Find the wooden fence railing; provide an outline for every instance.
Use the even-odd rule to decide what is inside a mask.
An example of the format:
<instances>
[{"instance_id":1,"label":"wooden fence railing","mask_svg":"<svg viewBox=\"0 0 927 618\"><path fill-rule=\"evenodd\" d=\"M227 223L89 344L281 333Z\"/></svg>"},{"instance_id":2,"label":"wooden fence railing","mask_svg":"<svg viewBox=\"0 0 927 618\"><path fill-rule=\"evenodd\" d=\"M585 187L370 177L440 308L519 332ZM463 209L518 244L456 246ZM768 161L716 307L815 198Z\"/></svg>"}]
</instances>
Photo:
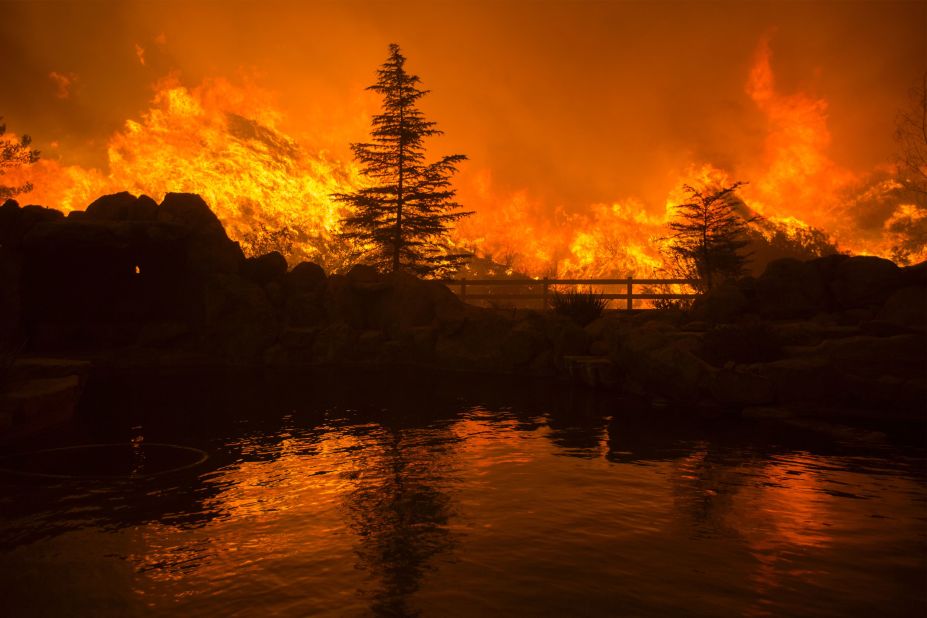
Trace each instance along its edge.
<instances>
[{"instance_id":1,"label":"wooden fence railing","mask_svg":"<svg viewBox=\"0 0 927 618\"><path fill-rule=\"evenodd\" d=\"M626 300L626 310L632 310L634 300L666 300L695 298L695 293L659 293L651 292L635 293L634 286L688 285L693 287L696 280L686 279L556 279L552 278L534 279L473 279L461 278L442 280L465 302L473 300L540 300L542 308L546 309L553 292L550 287L573 286L587 286L603 299L610 300ZM479 290L485 286L492 287L516 287L527 288L526 293L514 294L487 292ZM606 292L605 287L620 287L623 292L613 293Z\"/></svg>"}]
</instances>

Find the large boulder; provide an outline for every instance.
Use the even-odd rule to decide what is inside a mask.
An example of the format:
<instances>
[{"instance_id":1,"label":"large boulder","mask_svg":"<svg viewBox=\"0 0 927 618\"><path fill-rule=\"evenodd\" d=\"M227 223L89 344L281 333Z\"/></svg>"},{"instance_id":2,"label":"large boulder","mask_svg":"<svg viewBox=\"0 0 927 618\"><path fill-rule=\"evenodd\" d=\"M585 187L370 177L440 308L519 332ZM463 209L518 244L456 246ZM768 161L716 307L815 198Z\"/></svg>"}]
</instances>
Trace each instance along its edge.
<instances>
[{"instance_id":1,"label":"large boulder","mask_svg":"<svg viewBox=\"0 0 927 618\"><path fill-rule=\"evenodd\" d=\"M704 295L696 299L691 310L691 317L696 320L702 320L714 323L732 321L744 313L749 308L749 301L743 289L735 281L727 280L710 290Z\"/></svg>"},{"instance_id":2,"label":"large boulder","mask_svg":"<svg viewBox=\"0 0 927 618\"><path fill-rule=\"evenodd\" d=\"M49 320L73 322L87 322L95 320L124 320L133 316L124 300L132 293L134 270L128 241L118 233L115 224L64 220L54 221L33 226L23 240L23 273L22 286L24 319L30 322Z\"/></svg>"},{"instance_id":3,"label":"large boulder","mask_svg":"<svg viewBox=\"0 0 927 618\"><path fill-rule=\"evenodd\" d=\"M181 227L186 235L186 246L189 259L189 267L200 276L220 273L237 275L245 259L240 247L237 243L229 239L220 221L199 195L182 193L167 193L158 210L158 221L175 224Z\"/></svg>"},{"instance_id":4,"label":"large boulder","mask_svg":"<svg viewBox=\"0 0 927 618\"><path fill-rule=\"evenodd\" d=\"M205 318L204 331L207 347L232 361L249 362L257 360L268 347L276 341L278 328L273 309L266 294L258 285L236 276L219 274L212 277L207 281L205 292Z\"/></svg>"},{"instance_id":5,"label":"large boulder","mask_svg":"<svg viewBox=\"0 0 927 618\"><path fill-rule=\"evenodd\" d=\"M298 293L311 292L320 288L324 283L326 279L326 275L322 267L317 264L310 262L302 262L296 266L286 274L286 279L285 286L289 294Z\"/></svg>"},{"instance_id":6,"label":"large boulder","mask_svg":"<svg viewBox=\"0 0 927 618\"><path fill-rule=\"evenodd\" d=\"M311 327L322 323L327 317L325 306L326 288L326 276L324 270L319 265L309 262L302 262L285 274L283 289L285 294L284 309L284 316L285 322L288 326L298 328Z\"/></svg>"},{"instance_id":7,"label":"large boulder","mask_svg":"<svg viewBox=\"0 0 927 618\"><path fill-rule=\"evenodd\" d=\"M33 227L39 224L61 220L65 217L60 211L36 206L21 207L15 200L9 199L0 206L0 250L16 252L20 250L24 238Z\"/></svg>"},{"instance_id":8,"label":"large boulder","mask_svg":"<svg viewBox=\"0 0 927 618\"><path fill-rule=\"evenodd\" d=\"M776 330L770 327L769 323L755 321L733 324L720 325L705 332L701 339L699 354L703 359L716 366L722 366L729 362L740 363L748 363L774 360L780 357L781 352Z\"/></svg>"},{"instance_id":9,"label":"large boulder","mask_svg":"<svg viewBox=\"0 0 927 618\"><path fill-rule=\"evenodd\" d=\"M454 369L485 371L497 370L501 368L501 352L500 343L505 340L513 326L512 321L489 310L484 310L472 313L462 320L443 324L435 343L434 352L436 361L443 366Z\"/></svg>"},{"instance_id":10,"label":"large boulder","mask_svg":"<svg viewBox=\"0 0 927 618\"><path fill-rule=\"evenodd\" d=\"M22 241L24 317L33 322L50 320L77 323L93 321L121 322L160 319L192 320L197 314L200 300L199 287L192 279L185 230L174 224L155 222L123 222L68 218L34 225Z\"/></svg>"},{"instance_id":11,"label":"large boulder","mask_svg":"<svg viewBox=\"0 0 927 618\"><path fill-rule=\"evenodd\" d=\"M539 320L524 320L517 323L505 336L500 343L500 362L502 367L511 370L525 369L539 353L549 347L542 325Z\"/></svg>"},{"instance_id":12,"label":"large boulder","mask_svg":"<svg viewBox=\"0 0 927 618\"><path fill-rule=\"evenodd\" d=\"M880 337L860 335L825 340L815 346L790 348L790 357L772 362L752 366L751 371L771 380L779 403L813 403L839 407L859 407L880 410L886 415L915 410L922 414L927 402L927 384L923 381L927 370L927 356L923 334L904 334Z\"/></svg>"},{"instance_id":13,"label":"large boulder","mask_svg":"<svg viewBox=\"0 0 927 618\"><path fill-rule=\"evenodd\" d=\"M872 256L853 256L842 261L837 268L831 283L831 288L837 305L842 309L877 307L883 304L893 291L903 283L903 275L899 267L889 260Z\"/></svg>"},{"instance_id":14,"label":"large boulder","mask_svg":"<svg viewBox=\"0 0 927 618\"><path fill-rule=\"evenodd\" d=\"M287 272L287 263L283 255L276 251L263 255L249 258L243 263L242 274L244 277L257 284L263 286L275 281L281 281L285 276Z\"/></svg>"},{"instance_id":15,"label":"large boulder","mask_svg":"<svg viewBox=\"0 0 927 618\"><path fill-rule=\"evenodd\" d=\"M332 275L325 280L322 304L328 323L344 323L357 330L364 330L368 327L364 307L364 297L355 288L351 281L344 275Z\"/></svg>"},{"instance_id":16,"label":"large boulder","mask_svg":"<svg viewBox=\"0 0 927 618\"><path fill-rule=\"evenodd\" d=\"M716 370L695 354L699 346L699 338L693 335L681 333L668 324L657 321L649 321L641 324L621 323L606 331L603 338L608 348L608 357L612 362L618 375L622 376L625 389L658 395L682 402L696 401L705 395L712 375Z\"/></svg>"},{"instance_id":17,"label":"large boulder","mask_svg":"<svg viewBox=\"0 0 927 618\"><path fill-rule=\"evenodd\" d=\"M374 282L355 283L355 289L363 292L366 299L367 322L370 327L380 329L395 335L413 328L436 325L440 322L464 318L470 309L452 292L443 283L419 279L408 273L398 271L387 274Z\"/></svg>"},{"instance_id":18,"label":"large boulder","mask_svg":"<svg viewBox=\"0 0 927 618\"><path fill-rule=\"evenodd\" d=\"M364 264L356 264L350 268L344 277L353 285L376 285L382 282L383 276L374 267Z\"/></svg>"},{"instance_id":19,"label":"large boulder","mask_svg":"<svg viewBox=\"0 0 927 618\"><path fill-rule=\"evenodd\" d=\"M436 319L433 299L428 283L405 272L396 271L374 281L364 281L358 287L364 291L363 283L374 283L378 286L366 289L367 323L369 327L396 333L414 327L431 325ZM348 273L349 280L355 270Z\"/></svg>"},{"instance_id":20,"label":"large boulder","mask_svg":"<svg viewBox=\"0 0 927 618\"><path fill-rule=\"evenodd\" d=\"M570 318L551 313L543 314L540 326L547 340L547 346L551 352L554 363L558 366L562 366L564 356L583 355L587 353L592 337L589 333Z\"/></svg>"},{"instance_id":21,"label":"large boulder","mask_svg":"<svg viewBox=\"0 0 927 618\"><path fill-rule=\"evenodd\" d=\"M123 192L100 197L87 207L84 219L104 221L152 221L158 218L158 205L153 199L145 195L137 197L127 192Z\"/></svg>"},{"instance_id":22,"label":"large boulder","mask_svg":"<svg viewBox=\"0 0 927 618\"><path fill-rule=\"evenodd\" d=\"M283 312L285 324L290 327L302 328L315 326L327 320L327 315L324 303L324 290L310 290L312 291L290 293L286 298Z\"/></svg>"},{"instance_id":23,"label":"large boulder","mask_svg":"<svg viewBox=\"0 0 927 618\"><path fill-rule=\"evenodd\" d=\"M709 391L714 401L725 405L737 407L761 405L772 403L775 397L773 383L769 378L741 368L728 368L723 369L712 375L709 381Z\"/></svg>"},{"instance_id":24,"label":"large boulder","mask_svg":"<svg viewBox=\"0 0 927 618\"><path fill-rule=\"evenodd\" d=\"M828 287L822 271L813 264L792 258L783 258L769 263L765 271L755 281L755 310L764 317L772 319L805 318L827 309L830 303Z\"/></svg>"},{"instance_id":25,"label":"large boulder","mask_svg":"<svg viewBox=\"0 0 927 618\"><path fill-rule=\"evenodd\" d=\"M921 285L910 285L896 290L886 301L881 308L877 316L879 320L908 328L923 330L927 329L927 286Z\"/></svg>"},{"instance_id":26,"label":"large boulder","mask_svg":"<svg viewBox=\"0 0 927 618\"><path fill-rule=\"evenodd\" d=\"M355 360L357 355L357 345L359 337L359 331L352 328L343 322L337 322L326 325L318 330L313 341L312 356L313 362L318 364L335 363Z\"/></svg>"}]
</instances>

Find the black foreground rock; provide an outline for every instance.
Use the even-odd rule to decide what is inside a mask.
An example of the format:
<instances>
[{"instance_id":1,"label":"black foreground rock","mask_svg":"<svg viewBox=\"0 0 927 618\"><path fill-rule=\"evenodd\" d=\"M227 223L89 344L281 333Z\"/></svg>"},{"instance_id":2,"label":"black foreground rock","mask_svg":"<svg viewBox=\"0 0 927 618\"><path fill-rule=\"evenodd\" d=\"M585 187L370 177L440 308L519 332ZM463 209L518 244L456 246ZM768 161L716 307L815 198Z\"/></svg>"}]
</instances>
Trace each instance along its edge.
<instances>
[{"instance_id":1,"label":"black foreground rock","mask_svg":"<svg viewBox=\"0 0 927 618\"><path fill-rule=\"evenodd\" d=\"M787 258L772 262L761 276L728 283L700 300L690 313L655 311L607 314L584 328L559 315L533 311L499 312L463 304L445 285L400 273L382 274L362 265L343 275L327 275L317 264L301 263L290 270L278 253L247 259L199 195L169 193L160 205L147 197L120 193L99 198L84 211L68 213L9 201L0 207L0 340L8 357L62 357L91 360L96 367L150 369L226 365L296 368L324 365L415 365L427 368L555 377L676 402L742 410L753 416L781 416L784 410L862 410L869 414L919 419L927 408L927 264L906 268L876 257L834 255L805 262Z\"/></svg>"}]
</instances>

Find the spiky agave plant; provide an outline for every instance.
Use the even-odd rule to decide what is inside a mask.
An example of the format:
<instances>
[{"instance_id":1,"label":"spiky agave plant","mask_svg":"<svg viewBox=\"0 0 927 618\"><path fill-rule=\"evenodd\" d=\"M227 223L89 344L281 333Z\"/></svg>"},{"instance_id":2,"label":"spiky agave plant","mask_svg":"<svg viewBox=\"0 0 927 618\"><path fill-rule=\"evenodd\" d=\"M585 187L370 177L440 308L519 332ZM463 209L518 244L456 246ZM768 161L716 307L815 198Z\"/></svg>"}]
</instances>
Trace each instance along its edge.
<instances>
[{"instance_id":1,"label":"spiky agave plant","mask_svg":"<svg viewBox=\"0 0 927 618\"><path fill-rule=\"evenodd\" d=\"M585 292L577 290L572 290L563 292L555 291L551 298L551 308L555 313L569 318L581 326L585 326L598 318L603 314L608 302L601 293L597 293L590 289Z\"/></svg>"}]
</instances>

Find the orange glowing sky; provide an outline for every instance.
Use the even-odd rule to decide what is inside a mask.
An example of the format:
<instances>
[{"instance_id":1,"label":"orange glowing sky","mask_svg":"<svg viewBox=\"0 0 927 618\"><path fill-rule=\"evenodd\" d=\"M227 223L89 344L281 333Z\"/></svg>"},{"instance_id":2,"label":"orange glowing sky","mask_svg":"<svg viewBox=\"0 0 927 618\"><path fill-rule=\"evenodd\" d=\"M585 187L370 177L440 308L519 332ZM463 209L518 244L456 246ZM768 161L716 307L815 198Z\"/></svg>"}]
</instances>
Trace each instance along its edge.
<instances>
[{"instance_id":1,"label":"orange glowing sky","mask_svg":"<svg viewBox=\"0 0 927 618\"><path fill-rule=\"evenodd\" d=\"M111 138L150 110L157 86L166 79L192 89L220 77L263 98L261 109L275 111L260 121L334 161L349 161L348 142L365 140L378 100L366 91L390 41L400 43L413 71L432 92L421 105L447 134L429 144L434 155L460 152L470 156L457 180L463 202L491 222L489 210L497 201L523 205L539 235L575 215L594 228L616 208L661 218L669 196L694 167L721 170L730 178L751 181L752 198L764 214L793 216L845 239L858 235L863 252L874 242L895 205L870 214L866 202L850 213L770 202L783 173L801 174L792 181L834 193L893 162L897 148L893 138L896 114L905 106L909 89L927 69L927 2L589 2L576 0L555 2L118 2L6 2L0 22L0 111L12 132L31 134L46 159L107 171ZM765 92L753 83L764 62L770 74ZM591 240L577 236L561 240L562 252Z\"/></svg>"}]
</instances>

